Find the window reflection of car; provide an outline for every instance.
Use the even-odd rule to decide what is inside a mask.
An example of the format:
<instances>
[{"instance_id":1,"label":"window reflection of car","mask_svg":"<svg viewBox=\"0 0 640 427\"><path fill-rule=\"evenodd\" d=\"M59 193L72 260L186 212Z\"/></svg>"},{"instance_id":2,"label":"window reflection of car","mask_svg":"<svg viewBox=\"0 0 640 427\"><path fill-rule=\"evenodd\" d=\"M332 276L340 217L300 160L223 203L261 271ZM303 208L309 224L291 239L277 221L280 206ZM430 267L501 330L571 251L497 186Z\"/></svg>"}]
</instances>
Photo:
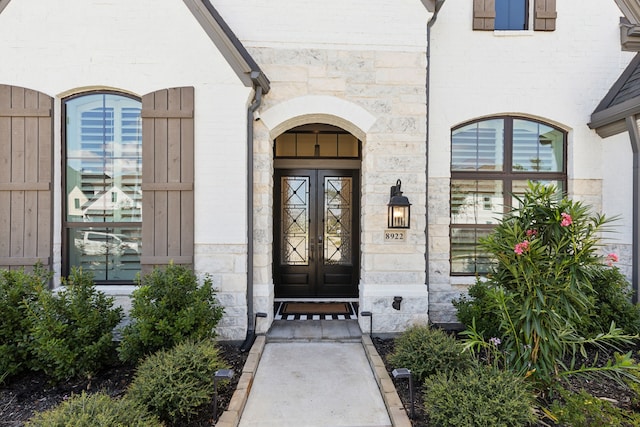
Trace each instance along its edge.
<instances>
[{"instance_id":1,"label":"window reflection of car","mask_svg":"<svg viewBox=\"0 0 640 427\"><path fill-rule=\"evenodd\" d=\"M87 231L82 238L75 238L75 246L87 255L103 255L107 254L120 255L127 253L132 253L139 254L140 252L138 243L133 241L129 240L129 236L122 234L118 234L101 232Z\"/></svg>"}]
</instances>

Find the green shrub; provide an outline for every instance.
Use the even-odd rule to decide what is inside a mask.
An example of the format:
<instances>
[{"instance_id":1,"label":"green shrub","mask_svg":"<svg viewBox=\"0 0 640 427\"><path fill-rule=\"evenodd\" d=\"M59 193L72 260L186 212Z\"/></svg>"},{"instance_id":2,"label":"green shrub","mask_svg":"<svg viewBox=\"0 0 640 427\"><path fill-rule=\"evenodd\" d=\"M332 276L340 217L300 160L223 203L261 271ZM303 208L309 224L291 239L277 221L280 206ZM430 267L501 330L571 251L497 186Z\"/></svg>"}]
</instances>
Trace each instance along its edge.
<instances>
[{"instance_id":1,"label":"green shrub","mask_svg":"<svg viewBox=\"0 0 640 427\"><path fill-rule=\"evenodd\" d=\"M197 278L194 272L183 266L170 264L165 270L157 269L142 277L132 295L132 308L129 314L132 322L123 329L120 350L120 358L125 361L135 362L144 356L164 348L169 348L188 338L197 340L215 337L215 329L223 313L223 309L217 302L210 277L206 277L203 284L199 287Z\"/></svg>"},{"instance_id":2,"label":"green shrub","mask_svg":"<svg viewBox=\"0 0 640 427\"><path fill-rule=\"evenodd\" d=\"M617 267L607 267L603 266L596 270L592 281L592 285L594 292L594 300L592 312L589 318L590 322L584 329L588 329L583 333L588 334L589 330L599 332L608 329L610 324L613 322L626 333L632 335L640 333L640 308L631 302L632 294L631 285Z\"/></svg>"},{"instance_id":3,"label":"green shrub","mask_svg":"<svg viewBox=\"0 0 640 427\"><path fill-rule=\"evenodd\" d=\"M467 295L461 295L458 299L454 299L452 303L457 310L457 318L464 326L471 326L475 320L476 329L485 339L500 336L499 327L499 318L493 305L493 299L489 297L490 293L489 285L484 279L478 279L475 284L468 289Z\"/></svg>"},{"instance_id":4,"label":"green shrub","mask_svg":"<svg viewBox=\"0 0 640 427\"><path fill-rule=\"evenodd\" d=\"M505 371L492 367L480 366L465 371L443 372L427 377L424 383L424 403L431 425L442 427L477 426L490 427L515 426L520 427L528 425L535 421L533 410L534 396L524 379L509 371Z\"/></svg>"},{"instance_id":5,"label":"green shrub","mask_svg":"<svg viewBox=\"0 0 640 427\"><path fill-rule=\"evenodd\" d=\"M128 391L127 396L142 405L146 406L151 413L158 415L161 419L171 425L184 425L190 417L198 413L198 408L211 402L214 392L214 375L217 369L229 368L219 355L218 349L212 341L208 340L197 342L188 340L177 345L171 349L161 350L145 359L138 368L132 383Z\"/></svg>"},{"instance_id":6,"label":"green shrub","mask_svg":"<svg viewBox=\"0 0 640 427\"><path fill-rule=\"evenodd\" d=\"M580 427L603 426L632 427L640 425L640 414L630 412L614 406L610 402L594 397L582 389L579 393L574 393L561 389L559 391L562 398L563 402L556 400L551 406L551 412L556 418L559 425L563 426Z\"/></svg>"},{"instance_id":7,"label":"green shrub","mask_svg":"<svg viewBox=\"0 0 640 427\"><path fill-rule=\"evenodd\" d=\"M32 273L28 273L23 270L0 270L0 384L4 378L12 376L30 368L29 343L29 336L31 324L27 315L27 305L35 301L40 291L47 288L51 274L43 269L41 265L37 265Z\"/></svg>"},{"instance_id":8,"label":"green shrub","mask_svg":"<svg viewBox=\"0 0 640 427\"><path fill-rule=\"evenodd\" d=\"M464 352L461 343L444 331L425 325L413 325L396 338L394 351L389 357L389 363L396 368L409 368L416 379L422 382L427 376L438 372L466 368L470 366L472 362L471 354Z\"/></svg>"},{"instance_id":9,"label":"green shrub","mask_svg":"<svg viewBox=\"0 0 640 427\"><path fill-rule=\"evenodd\" d=\"M146 409L126 398L116 400L103 392L89 395L82 391L82 394L73 396L53 409L37 414L27 422L26 427L66 427L70 426L77 427L159 427L163 425L155 416L148 413Z\"/></svg>"},{"instance_id":10,"label":"green shrub","mask_svg":"<svg viewBox=\"0 0 640 427\"><path fill-rule=\"evenodd\" d=\"M62 280L63 287L58 293L45 290L39 293L37 300L29 304L28 318L31 323L31 352L34 356L34 368L42 370L53 379L57 381L76 376L89 376L112 361L116 346L113 340L113 330L123 317L122 308L114 308L114 299L95 289L92 272L84 272L80 269L74 269L67 279Z\"/></svg>"}]
</instances>

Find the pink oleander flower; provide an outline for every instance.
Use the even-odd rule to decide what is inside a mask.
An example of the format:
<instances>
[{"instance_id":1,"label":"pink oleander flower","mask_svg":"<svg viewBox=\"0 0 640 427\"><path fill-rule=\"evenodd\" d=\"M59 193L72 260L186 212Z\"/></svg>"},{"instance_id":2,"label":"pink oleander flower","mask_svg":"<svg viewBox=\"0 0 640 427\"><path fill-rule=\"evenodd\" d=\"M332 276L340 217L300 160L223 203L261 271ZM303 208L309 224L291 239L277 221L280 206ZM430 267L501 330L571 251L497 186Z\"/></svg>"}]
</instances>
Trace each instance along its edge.
<instances>
[{"instance_id":1,"label":"pink oleander flower","mask_svg":"<svg viewBox=\"0 0 640 427\"><path fill-rule=\"evenodd\" d=\"M568 214L563 212L562 214L561 212L562 219L560 225L564 227L566 227L572 224L573 221L572 220L571 216Z\"/></svg>"},{"instance_id":2,"label":"pink oleander flower","mask_svg":"<svg viewBox=\"0 0 640 427\"><path fill-rule=\"evenodd\" d=\"M614 263L619 261L619 258L617 254L613 253L609 253L606 257L607 265L609 266L613 266L613 262Z\"/></svg>"},{"instance_id":3,"label":"pink oleander flower","mask_svg":"<svg viewBox=\"0 0 640 427\"><path fill-rule=\"evenodd\" d=\"M529 247L529 241L526 240L522 242L516 244L514 248L514 252L518 255L522 255L524 251L528 251Z\"/></svg>"},{"instance_id":4,"label":"pink oleander flower","mask_svg":"<svg viewBox=\"0 0 640 427\"><path fill-rule=\"evenodd\" d=\"M526 236L529 237L534 237L534 239L537 235L537 230L533 229L529 229L527 230L526 231Z\"/></svg>"}]
</instances>

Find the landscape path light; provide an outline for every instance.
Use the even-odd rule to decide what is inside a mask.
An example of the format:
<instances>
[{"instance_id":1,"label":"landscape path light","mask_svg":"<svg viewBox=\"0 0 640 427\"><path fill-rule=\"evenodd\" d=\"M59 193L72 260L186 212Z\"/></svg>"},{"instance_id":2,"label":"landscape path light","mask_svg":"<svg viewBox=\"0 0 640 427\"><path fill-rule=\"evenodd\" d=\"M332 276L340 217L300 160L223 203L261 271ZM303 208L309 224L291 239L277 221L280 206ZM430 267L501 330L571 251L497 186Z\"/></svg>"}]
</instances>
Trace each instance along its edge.
<instances>
[{"instance_id":1,"label":"landscape path light","mask_svg":"<svg viewBox=\"0 0 640 427\"><path fill-rule=\"evenodd\" d=\"M218 382L221 380L229 380L233 378L234 372L232 369L220 369L215 372L214 377L214 386L213 409L213 419L215 423L217 420L218 398L217 387L218 389Z\"/></svg>"},{"instance_id":2,"label":"landscape path light","mask_svg":"<svg viewBox=\"0 0 640 427\"><path fill-rule=\"evenodd\" d=\"M392 375L397 379L408 379L409 383L409 395L411 403L410 410L410 418L413 419L415 418L414 395L413 388L413 384L411 372L408 368L397 368L392 371Z\"/></svg>"}]
</instances>

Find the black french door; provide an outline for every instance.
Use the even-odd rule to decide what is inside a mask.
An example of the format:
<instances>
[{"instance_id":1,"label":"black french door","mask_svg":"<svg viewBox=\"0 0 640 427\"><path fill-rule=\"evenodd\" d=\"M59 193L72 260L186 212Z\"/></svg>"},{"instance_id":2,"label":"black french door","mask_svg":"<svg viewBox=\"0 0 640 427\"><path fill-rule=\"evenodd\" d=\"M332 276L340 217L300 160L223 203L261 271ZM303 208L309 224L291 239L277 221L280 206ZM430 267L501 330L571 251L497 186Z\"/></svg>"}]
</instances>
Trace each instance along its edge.
<instances>
[{"instance_id":1,"label":"black french door","mask_svg":"<svg viewBox=\"0 0 640 427\"><path fill-rule=\"evenodd\" d=\"M274 276L276 297L335 297L357 297L359 246L359 170L300 169L275 170L274 195Z\"/></svg>"}]
</instances>

